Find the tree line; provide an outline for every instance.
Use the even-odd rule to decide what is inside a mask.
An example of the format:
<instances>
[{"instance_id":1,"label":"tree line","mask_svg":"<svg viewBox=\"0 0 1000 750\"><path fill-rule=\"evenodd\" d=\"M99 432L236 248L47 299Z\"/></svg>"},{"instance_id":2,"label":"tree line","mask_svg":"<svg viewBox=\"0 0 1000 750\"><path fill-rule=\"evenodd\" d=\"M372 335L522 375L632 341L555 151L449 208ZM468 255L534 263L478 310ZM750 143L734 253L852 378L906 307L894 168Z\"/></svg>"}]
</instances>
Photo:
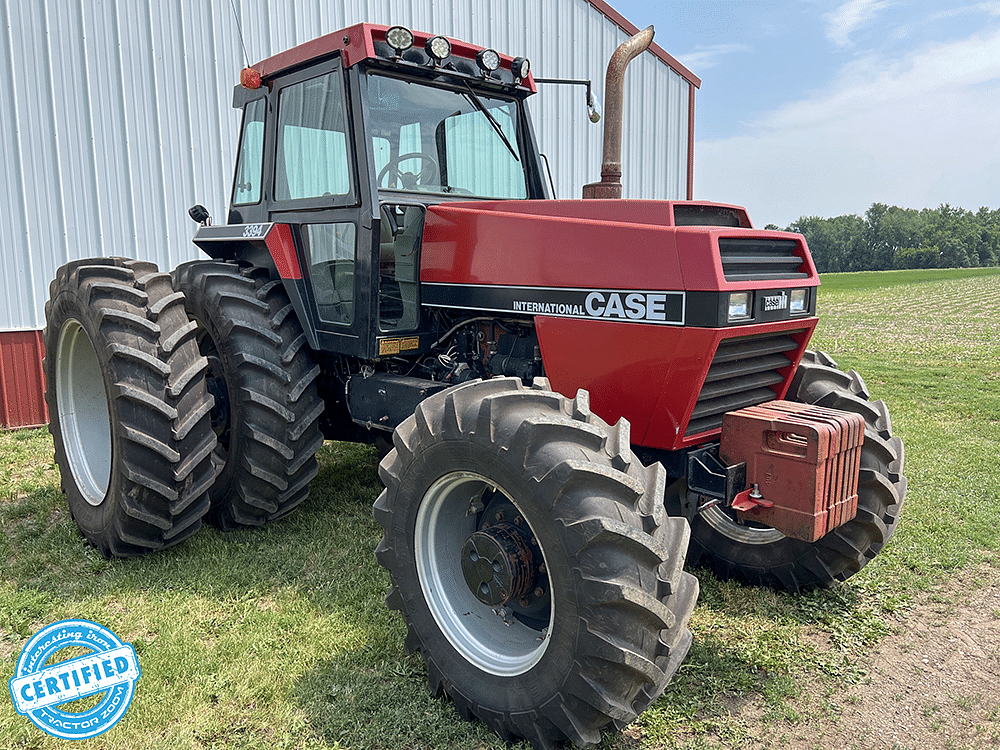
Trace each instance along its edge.
<instances>
[{"instance_id":1,"label":"tree line","mask_svg":"<svg viewBox=\"0 0 1000 750\"><path fill-rule=\"evenodd\" d=\"M1000 209L980 208L976 213L944 204L935 209L912 209L873 203L864 216L846 215L833 218L801 217L785 229L805 236L819 272L859 271L916 268L941 268L995 266L1000 265Z\"/></svg>"}]
</instances>

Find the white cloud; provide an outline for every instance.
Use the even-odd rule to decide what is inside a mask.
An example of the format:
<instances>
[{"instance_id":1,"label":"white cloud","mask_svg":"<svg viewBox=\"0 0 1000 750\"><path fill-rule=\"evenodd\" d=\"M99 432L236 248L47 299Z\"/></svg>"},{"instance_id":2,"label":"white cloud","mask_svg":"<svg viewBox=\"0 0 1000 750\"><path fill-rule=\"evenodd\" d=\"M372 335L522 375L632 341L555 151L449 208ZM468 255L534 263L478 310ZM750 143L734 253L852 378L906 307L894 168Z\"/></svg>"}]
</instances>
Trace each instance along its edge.
<instances>
[{"instance_id":1,"label":"white cloud","mask_svg":"<svg viewBox=\"0 0 1000 750\"><path fill-rule=\"evenodd\" d=\"M827 22L826 36L835 44L841 47L850 46L850 35L854 32L867 26L878 14L882 10L894 4L891 0L848 0L833 11L824 16Z\"/></svg>"},{"instance_id":2,"label":"white cloud","mask_svg":"<svg viewBox=\"0 0 1000 750\"><path fill-rule=\"evenodd\" d=\"M764 127L781 128L806 125L853 116L860 112L881 109L922 97L931 97L940 92L951 91L988 82L1000 78L1000 29L987 34L977 35L965 40L931 47L904 60L890 59L874 55L863 56L845 65L830 88L801 101L788 105L766 117L762 122Z\"/></svg>"},{"instance_id":3,"label":"white cloud","mask_svg":"<svg viewBox=\"0 0 1000 750\"><path fill-rule=\"evenodd\" d=\"M967 14L979 12L994 16L1000 16L1000 2L978 2L978 3L939 10L931 14L927 19L928 22L936 22Z\"/></svg>"},{"instance_id":4,"label":"white cloud","mask_svg":"<svg viewBox=\"0 0 1000 750\"><path fill-rule=\"evenodd\" d=\"M932 45L901 60L867 56L846 65L832 87L781 108L748 125L746 135L697 143L695 153L696 197L746 204L758 226L771 222L784 226L802 215L834 216L844 213L863 213L873 201L920 208L947 202L973 210L982 205L1000 206L1000 140L997 136L997 123L1000 119L1000 29L955 43Z\"/></svg>"},{"instance_id":5,"label":"white cloud","mask_svg":"<svg viewBox=\"0 0 1000 750\"><path fill-rule=\"evenodd\" d=\"M737 43L733 44L720 44L708 46L697 45L694 51L678 56L677 59L690 70L704 70L717 66L727 55L753 51L751 46L744 44Z\"/></svg>"}]
</instances>

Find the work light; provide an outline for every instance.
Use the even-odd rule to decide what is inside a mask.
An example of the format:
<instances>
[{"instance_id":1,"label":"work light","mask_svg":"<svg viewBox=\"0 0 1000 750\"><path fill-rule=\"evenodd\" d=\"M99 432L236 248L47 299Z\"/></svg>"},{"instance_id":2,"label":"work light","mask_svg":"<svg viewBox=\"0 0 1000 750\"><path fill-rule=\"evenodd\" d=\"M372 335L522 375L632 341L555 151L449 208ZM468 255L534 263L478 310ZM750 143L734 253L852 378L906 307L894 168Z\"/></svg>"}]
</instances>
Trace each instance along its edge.
<instances>
[{"instance_id":1,"label":"work light","mask_svg":"<svg viewBox=\"0 0 1000 750\"><path fill-rule=\"evenodd\" d=\"M512 72L515 77L523 80L527 77L530 71L530 63L528 59L524 57L515 57L511 65Z\"/></svg>"},{"instance_id":2,"label":"work light","mask_svg":"<svg viewBox=\"0 0 1000 750\"><path fill-rule=\"evenodd\" d=\"M425 50L428 55L439 62L450 56L451 52L451 45L448 39L442 36L436 36L429 38L425 45Z\"/></svg>"},{"instance_id":3,"label":"work light","mask_svg":"<svg viewBox=\"0 0 1000 750\"><path fill-rule=\"evenodd\" d=\"M413 46L414 38L412 32L404 27L400 26L393 26L386 31L386 41L395 51L397 55Z\"/></svg>"},{"instance_id":4,"label":"work light","mask_svg":"<svg viewBox=\"0 0 1000 750\"><path fill-rule=\"evenodd\" d=\"M489 49L483 49L477 54L476 59L477 64L482 71L487 74L491 73L499 68L500 64L500 56L495 50Z\"/></svg>"}]
</instances>

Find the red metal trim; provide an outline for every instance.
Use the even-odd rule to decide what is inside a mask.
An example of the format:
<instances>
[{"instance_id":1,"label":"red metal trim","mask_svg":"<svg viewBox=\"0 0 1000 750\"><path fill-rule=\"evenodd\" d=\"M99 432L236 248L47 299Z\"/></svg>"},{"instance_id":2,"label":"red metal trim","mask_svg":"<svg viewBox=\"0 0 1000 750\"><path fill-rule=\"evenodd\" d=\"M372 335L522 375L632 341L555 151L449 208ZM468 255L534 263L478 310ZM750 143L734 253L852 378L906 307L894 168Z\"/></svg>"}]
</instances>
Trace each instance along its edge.
<instances>
[{"instance_id":1,"label":"red metal trim","mask_svg":"<svg viewBox=\"0 0 1000 750\"><path fill-rule=\"evenodd\" d=\"M700 87L702 80L654 42L648 50L695 87ZM626 19L603 0L587 0L589 4L631 36L639 32L639 28Z\"/></svg>"},{"instance_id":2,"label":"red metal trim","mask_svg":"<svg viewBox=\"0 0 1000 750\"><path fill-rule=\"evenodd\" d=\"M44 347L41 331L0 331L0 428L15 428L41 426L48 423L48 413L44 398L45 382L43 369Z\"/></svg>"},{"instance_id":3,"label":"red metal trim","mask_svg":"<svg viewBox=\"0 0 1000 750\"><path fill-rule=\"evenodd\" d=\"M775 385L775 399L784 398L795 370L819 319L813 318L717 329L682 328L682 338L664 373L663 385L652 408L653 417L641 439L635 434L632 439L640 445L674 450L704 443L719 436L720 428L690 435L685 434L694 408L718 347L724 339L741 337L758 333L771 333L786 331L799 344L794 353L789 352L789 366L777 371L784 379L782 383Z\"/></svg>"},{"instance_id":4,"label":"red metal trim","mask_svg":"<svg viewBox=\"0 0 1000 750\"><path fill-rule=\"evenodd\" d=\"M286 224L273 224L265 237L265 243L274 261L279 274L282 279L289 279L298 280L302 279L302 273L293 238L290 225Z\"/></svg>"},{"instance_id":5,"label":"red metal trim","mask_svg":"<svg viewBox=\"0 0 1000 750\"><path fill-rule=\"evenodd\" d=\"M694 162L694 150L695 140L694 136L695 128L695 99L696 87L693 83L689 85L688 129L687 170L687 200L693 200Z\"/></svg>"}]
</instances>

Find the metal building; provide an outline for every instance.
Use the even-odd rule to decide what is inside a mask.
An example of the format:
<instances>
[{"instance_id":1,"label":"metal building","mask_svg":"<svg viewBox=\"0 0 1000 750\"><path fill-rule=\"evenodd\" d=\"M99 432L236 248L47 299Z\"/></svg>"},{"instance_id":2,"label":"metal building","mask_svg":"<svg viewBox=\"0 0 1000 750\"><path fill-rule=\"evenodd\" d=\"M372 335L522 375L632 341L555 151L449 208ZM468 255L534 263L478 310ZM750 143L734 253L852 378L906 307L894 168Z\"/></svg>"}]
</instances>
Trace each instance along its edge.
<instances>
[{"instance_id":1,"label":"metal building","mask_svg":"<svg viewBox=\"0 0 1000 750\"><path fill-rule=\"evenodd\" d=\"M222 220L232 180L238 113L229 106L243 61L240 28L251 63L313 38L358 22L406 25L530 58L535 77L589 79L602 97L605 67L613 50L638 29L602 0L206 0L192 4L181 0L110 0L100 3L71 0L0 0L0 204L6 208L0 240L0 428L47 423L43 399L42 348L43 308L56 268L74 258L117 255L153 260L165 271L200 254L190 240L195 228L185 210L198 201ZM701 81L656 44L631 64L626 78L623 185L625 197L681 199L691 197L694 93ZM583 88L539 83L539 94L528 100L540 146L551 164L557 198L579 197L582 185L600 178L602 128L588 121Z\"/></svg>"}]
</instances>

